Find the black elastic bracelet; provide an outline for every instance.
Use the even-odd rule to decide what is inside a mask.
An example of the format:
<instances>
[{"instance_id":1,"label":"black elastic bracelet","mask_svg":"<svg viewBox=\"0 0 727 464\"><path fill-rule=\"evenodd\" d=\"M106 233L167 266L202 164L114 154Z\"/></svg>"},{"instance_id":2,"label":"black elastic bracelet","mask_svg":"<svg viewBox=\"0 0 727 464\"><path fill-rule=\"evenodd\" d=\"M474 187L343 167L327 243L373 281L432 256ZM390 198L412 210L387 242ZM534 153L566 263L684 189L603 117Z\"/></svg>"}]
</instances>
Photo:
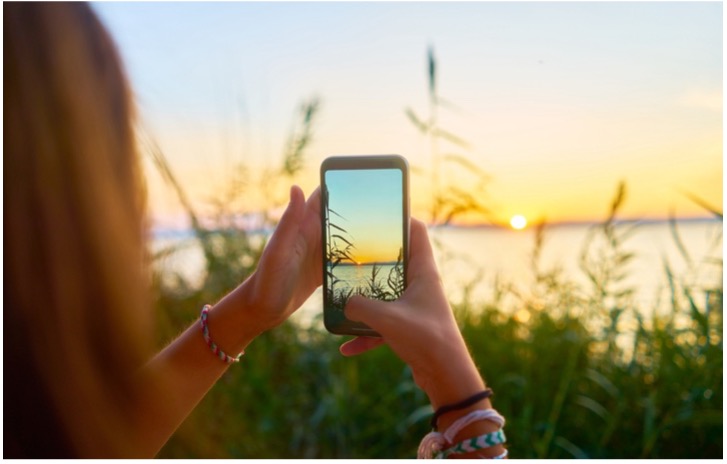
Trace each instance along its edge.
<instances>
[{"instance_id":1,"label":"black elastic bracelet","mask_svg":"<svg viewBox=\"0 0 727 464\"><path fill-rule=\"evenodd\" d=\"M482 400L490 397L493 395L493 391L489 387L487 389L463 400L454 404L442 406L436 410L430 422L433 430L437 431L437 420L444 414L452 411L466 408Z\"/></svg>"}]
</instances>

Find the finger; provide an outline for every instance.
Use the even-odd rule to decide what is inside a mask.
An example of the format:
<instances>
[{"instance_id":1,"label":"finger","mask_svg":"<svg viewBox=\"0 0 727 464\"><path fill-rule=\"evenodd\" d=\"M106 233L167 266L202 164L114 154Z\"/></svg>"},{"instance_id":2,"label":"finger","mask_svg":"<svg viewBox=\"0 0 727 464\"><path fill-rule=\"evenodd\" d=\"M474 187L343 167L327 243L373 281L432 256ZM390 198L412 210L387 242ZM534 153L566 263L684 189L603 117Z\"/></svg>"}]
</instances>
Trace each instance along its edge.
<instances>
[{"instance_id":1,"label":"finger","mask_svg":"<svg viewBox=\"0 0 727 464\"><path fill-rule=\"evenodd\" d=\"M300 228L303 235L303 239L306 243L306 248L316 252L316 257L320 257L321 239L320 192L320 188L316 188L306 202L304 215L301 220Z\"/></svg>"},{"instance_id":2,"label":"finger","mask_svg":"<svg viewBox=\"0 0 727 464\"><path fill-rule=\"evenodd\" d=\"M319 218L320 216L321 201L320 194L320 187L317 187L311 194L308 199L306 203L306 211L307 215L311 215Z\"/></svg>"},{"instance_id":3,"label":"finger","mask_svg":"<svg viewBox=\"0 0 727 464\"><path fill-rule=\"evenodd\" d=\"M390 324L392 314L395 309L392 305L393 304L366 298L359 295L355 295L350 298L344 308L344 314L350 320L364 323L380 333L387 328Z\"/></svg>"},{"instance_id":4,"label":"finger","mask_svg":"<svg viewBox=\"0 0 727 464\"><path fill-rule=\"evenodd\" d=\"M321 255L322 257L320 202L320 188L318 188L311 193L305 205L305 211L300 224L300 233L298 237L297 249L300 255L306 257L305 259L308 264L306 273L312 281L315 289L321 285L323 276Z\"/></svg>"},{"instance_id":5,"label":"finger","mask_svg":"<svg viewBox=\"0 0 727 464\"><path fill-rule=\"evenodd\" d=\"M439 279L439 275L433 253L426 226L424 223L412 217L410 223L410 252L408 270L408 285L416 280L425 276Z\"/></svg>"},{"instance_id":6,"label":"finger","mask_svg":"<svg viewBox=\"0 0 727 464\"><path fill-rule=\"evenodd\" d=\"M299 219L304 211L306 204L304 192L302 190L298 185L292 185L290 189L289 198L289 204L281 220L281 223L287 212L291 211L290 215L297 219Z\"/></svg>"},{"instance_id":7,"label":"finger","mask_svg":"<svg viewBox=\"0 0 727 464\"><path fill-rule=\"evenodd\" d=\"M342 344L339 350L342 355L347 356L355 356L371 350L385 343L383 339L378 337L357 337Z\"/></svg>"},{"instance_id":8,"label":"finger","mask_svg":"<svg viewBox=\"0 0 727 464\"><path fill-rule=\"evenodd\" d=\"M289 250L293 245L299 229L299 224L305 209L304 195L300 187L293 185L290 190L290 201L275 230L266 248Z\"/></svg>"}]
</instances>

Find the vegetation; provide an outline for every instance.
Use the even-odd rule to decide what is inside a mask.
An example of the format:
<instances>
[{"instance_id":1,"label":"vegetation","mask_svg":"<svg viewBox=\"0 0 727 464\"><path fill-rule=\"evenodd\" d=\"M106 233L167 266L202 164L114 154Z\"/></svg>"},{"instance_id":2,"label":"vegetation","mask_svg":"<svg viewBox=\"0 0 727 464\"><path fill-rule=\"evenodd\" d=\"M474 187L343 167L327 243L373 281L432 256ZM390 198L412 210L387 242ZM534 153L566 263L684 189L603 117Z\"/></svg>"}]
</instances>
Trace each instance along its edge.
<instances>
[{"instance_id":1,"label":"vegetation","mask_svg":"<svg viewBox=\"0 0 727 464\"><path fill-rule=\"evenodd\" d=\"M327 283L325 287L325 301L335 310L342 312L349 299L355 295L387 301L394 301L403 293L405 286L403 263L403 252L400 247L396 262L389 271L386 278L378 277L383 267L378 263L370 264L371 273L364 284L348 281L340 276L341 266L359 265L351 255L352 250L356 248L350 235L347 230L333 222L331 218L335 216L345 219L328 206L328 192L324 192L323 225L327 240L325 270Z\"/></svg>"},{"instance_id":2,"label":"vegetation","mask_svg":"<svg viewBox=\"0 0 727 464\"><path fill-rule=\"evenodd\" d=\"M458 107L441 96L438 90L438 67L433 48L430 46L427 52L427 81L428 117L422 118L410 107L405 108L405 115L415 128L427 138L430 146L430 165L428 169L418 165L412 165L412 173L428 178L429 191L431 195L429 223L435 225L448 224L456 218L468 213L473 213L488 219L490 211L484 202L490 178L478 165L474 163L463 153L471 149L470 145L464 138L442 127L439 115L442 110L458 112Z\"/></svg>"},{"instance_id":3,"label":"vegetation","mask_svg":"<svg viewBox=\"0 0 727 464\"><path fill-rule=\"evenodd\" d=\"M638 306L632 297L634 290L625 284L629 263L638 252L628 250L628 239L634 228L616 220L626 195L626 186L621 184L606 219L593 229L581 252L580 266L589 283L580 285L558 269L543 269L539 259L548 225L539 224L532 255L533 287L523 294L504 286L491 302L466 299L452 308L478 365L496 395L493 402L505 418L511 456L522 458L720 458L723 453L723 291L721 283L703 291L675 272L666 259L661 270L670 285L669 313L661 314ZM415 385L410 371L386 346L351 360L337 353L343 339L324 332L320 316L310 324L288 322L253 341L242 361L226 373L161 452L160 457L331 458L414 458L420 438L427 433L430 410L426 396ZM154 286L161 345L194 321L203 303L216 300L239 283L254 268L266 241L231 222L232 212L222 210L209 227L202 226L161 152L149 143L154 160L188 207L196 245L203 249L205 270L202 284L191 284L162 266L155 266ZM303 151L310 140L310 123L318 108L316 101L301 110L301 133L294 137L282 160L285 168L273 176L290 183L303 162ZM674 242L693 266L723 266L721 256L706 262L692 259L673 220ZM456 209L450 201L446 209L432 210L433 217L444 223ZM175 251L167 248L154 257L159 261ZM374 271L372 285L381 282ZM431 120L426 129L436 133ZM507 298L517 304L504 306Z\"/></svg>"}]
</instances>

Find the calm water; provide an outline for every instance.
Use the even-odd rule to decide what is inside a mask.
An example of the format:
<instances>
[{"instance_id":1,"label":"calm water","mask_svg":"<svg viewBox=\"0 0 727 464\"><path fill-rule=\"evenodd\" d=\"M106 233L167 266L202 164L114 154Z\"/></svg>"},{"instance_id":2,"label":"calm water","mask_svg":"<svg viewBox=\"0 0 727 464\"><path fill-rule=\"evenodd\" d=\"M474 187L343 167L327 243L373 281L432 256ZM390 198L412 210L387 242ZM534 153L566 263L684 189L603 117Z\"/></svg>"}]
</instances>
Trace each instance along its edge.
<instances>
[{"instance_id":1,"label":"calm water","mask_svg":"<svg viewBox=\"0 0 727 464\"><path fill-rule=\"evenodd\" d=\"M667 223L650 223L637 226L633 234L623 242L622 250L635 254L634 260L625 267L627 273L622 285L634 287L636 291L636 300L644 304L654 303L656 295L668 284L663 263L668 263L677 277L697 288L712 288L722 282L722 267L714 262L722 259L722 223L718 221L682 222L677 225L678 233L691 259L691 264L682 256ZM464 282L477 269L482 270L482 277L475 286L475 294L481 297L491 296L492 283L496 277L505 282L525 288L533 282L532 259L535 236L534 229L518 232L491 229L479 230L453 228L433 231L430 235L443 243L445 252L439 257L440 269L446 284L450 274L454 281ZM562 269L565 276L582 284L587 284L587 278L579 266L580 258L590 227L581 225L568 226L555 226L546 230L539 267L544 271L557 267ZM457 285L448 285L455 297L457 293ZM445 258L449 249L450 259Z\"/></svg>"},{"instance_id":2,"label":"calm water","mask_svg":"<svg viewBox=\"0 0 727 464\"><path fill-rule=\"evenodd\" d=\"M353 288L360 287L368 287L372 277L373 265L367 264L357 266L345 265L335 266L333 273L340 280L339 285ZM378 272L375 278L376 282L380 284L387 290L389 290L387 283L388 278L391 271L395 266L391 264L377 264Z\"/></svg>"},{"instance_id":3,"label":"calm water","mask_svg":"<svg viewBox=\"0 0 727 464\"><path fill-rule=\"evenodd\" d=\"M626 267L626 276L620 286L635 288L635 304L646 313L665 308L668 297L668 284L664 264L668 263L676 277L699 291L719 286L722 281L722 222L706 220L702 221L678 221L678 232L690 258L689 262L681 255L667 222L640 224L624 243L623 249L636 255ZM438 263L447 294L455 302L462 299L464 286L469 283L472 300L489 301L495 293L495 282L526 293L534 281L531 263L535 234L534 230L516 231L487 228L445 228L430 229L430 237L440 245L435 246ZM559 267L568 279L587 286L587 278L579 267L579 258L590 227L583 225L562 225L546 229L540 262L541 271ZM185 247L175 254L158 263L163 268L174 269L192 282L200 282L203 259L201 252L192 239L161 234L154 241L155 248L175 243L187 243ZM297 318L305 321L322 310L321 294L319 289L304 305ZM370 269L361 269L366 267L346 266L350 279L363 279L370 276ZM381 271L380 276L387 276L390 267Z\"/></svg>"}]
</instances>

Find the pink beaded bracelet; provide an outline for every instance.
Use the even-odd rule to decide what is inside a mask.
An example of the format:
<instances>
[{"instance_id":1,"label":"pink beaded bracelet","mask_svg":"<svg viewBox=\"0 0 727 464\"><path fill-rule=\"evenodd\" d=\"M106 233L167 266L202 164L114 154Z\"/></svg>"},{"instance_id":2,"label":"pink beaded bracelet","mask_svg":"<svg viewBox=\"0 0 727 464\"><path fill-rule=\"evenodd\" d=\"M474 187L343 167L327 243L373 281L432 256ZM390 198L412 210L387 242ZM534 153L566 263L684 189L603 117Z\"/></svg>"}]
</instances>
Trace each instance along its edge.
<instances>
[{"instance_id":1,"label":"pink beaded bracelet","mask_svg":"<svg viewBox=\"0 0 727 464\"><path fill-rule=\"evenodd\" d=\"M244 351L239 354L235 357L230 356L224 352L213 342L209 333L209 330L207 322L209 311L212 307L208 304L203 306L200 318L203 337L205 341L215 355L221 360L229 364L239 362L241 357L244 353Z\"/></svg>"}]
</instances>

